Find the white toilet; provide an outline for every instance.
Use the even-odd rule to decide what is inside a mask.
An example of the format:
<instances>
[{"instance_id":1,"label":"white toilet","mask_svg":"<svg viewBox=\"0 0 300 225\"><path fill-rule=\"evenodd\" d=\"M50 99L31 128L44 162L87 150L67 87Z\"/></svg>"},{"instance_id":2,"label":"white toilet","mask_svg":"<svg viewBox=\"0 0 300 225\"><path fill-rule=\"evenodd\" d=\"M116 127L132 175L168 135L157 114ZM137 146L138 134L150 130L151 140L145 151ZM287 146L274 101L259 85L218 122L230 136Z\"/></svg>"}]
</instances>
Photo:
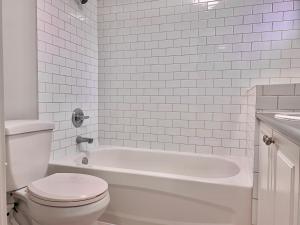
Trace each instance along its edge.
<instances>
[{"instance_id":1,"label":"white toilet","mask_svg":"<svg viewBox=\"0 0 300 225\"><path fill-rule=\"evenodd\" d=\"M107 182L97 177L81 174L62 173L46 176L51 147L52 133L54 127L54 123L45 122L34 120L15 120L13 121L6 121L5 126L6 133L7 173L7 192L11 197L8 201L15 204L15 210L11 210L13 213L13 223L21 225L93 225L104 212L109 203L110 199Z\"/></svg>"}]
</instances>

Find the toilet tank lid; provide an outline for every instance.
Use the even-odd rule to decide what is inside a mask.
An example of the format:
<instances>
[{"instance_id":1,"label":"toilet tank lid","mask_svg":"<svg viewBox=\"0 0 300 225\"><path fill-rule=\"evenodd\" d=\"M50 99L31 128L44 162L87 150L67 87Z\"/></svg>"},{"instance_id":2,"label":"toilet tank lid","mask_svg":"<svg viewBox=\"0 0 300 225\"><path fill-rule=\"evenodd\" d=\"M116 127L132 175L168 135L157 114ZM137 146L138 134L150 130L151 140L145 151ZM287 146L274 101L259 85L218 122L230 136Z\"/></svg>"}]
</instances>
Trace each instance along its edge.
<instances>
[{"instance_id":1,"label":"toilet tank lid","mask_svg":"<svg viewBox=\"0 0 300 225\"><path fill-rule=\"evenodd\" d=\"M48 130L53 130L54 128L54 123L52 122L36 120L8 120L6 121L5 122L5 131L6 135L13 135L26 133L33 132Z\"/></svg>"}]
</instances>

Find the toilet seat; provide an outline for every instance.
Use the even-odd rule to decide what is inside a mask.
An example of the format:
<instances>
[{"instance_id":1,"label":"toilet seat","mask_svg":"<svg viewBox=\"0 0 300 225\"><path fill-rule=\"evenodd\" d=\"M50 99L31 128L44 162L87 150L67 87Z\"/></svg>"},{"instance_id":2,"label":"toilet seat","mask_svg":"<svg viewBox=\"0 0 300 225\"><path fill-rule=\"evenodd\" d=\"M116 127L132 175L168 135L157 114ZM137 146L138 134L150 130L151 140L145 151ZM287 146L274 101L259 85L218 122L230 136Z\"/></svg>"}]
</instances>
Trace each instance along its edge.
<instances>
[{"instance_id":1,"label":"toilet seat","mask_svg":"<svg viewBox=\"0 0 300 225\"><path fill-rule=\"evenodd\" d=\"M51 201L42 199L35 196L31 194L29 194L29 199L36 203L37 203L41 205L55 207L61 208L76 207L82 206L94 203L100 201L110 194L107 193L109 192L107 191L101 195L91 199L88 199L84 201L72 201L68 202L58 201Z\"/></svg>"},{"instance_id":2,"label":"toilet seat","mask_svg":"<svg viewBox=\"0 0 300 225\"><path fill-rule=\"evenodd\" d=\"M27 187L29 199L39 204L47 206L58 207L72 207L81 206L93 203L99 201L104 198L108 195L108 186L107 182L100 178L88 175L83 174L65 173L57 173L33 182Z\"/></svg>"}]
</instances>

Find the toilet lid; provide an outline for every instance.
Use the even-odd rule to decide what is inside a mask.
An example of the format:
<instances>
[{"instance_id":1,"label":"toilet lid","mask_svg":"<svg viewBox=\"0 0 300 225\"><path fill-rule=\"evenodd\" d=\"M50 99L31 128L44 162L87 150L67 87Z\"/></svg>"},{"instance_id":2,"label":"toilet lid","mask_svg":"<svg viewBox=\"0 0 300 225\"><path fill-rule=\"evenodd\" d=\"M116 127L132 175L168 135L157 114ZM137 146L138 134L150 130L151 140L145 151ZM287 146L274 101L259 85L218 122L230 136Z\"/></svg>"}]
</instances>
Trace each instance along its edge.
<instances>
[{"instance_id":1,"label":"toilet lid","mask_svg":"<svg viewBox=\"0 0 300 225\"><path fill-rule=\"evenodd\" d=\"M96 199L101 199L102 194L107 193L108 186L107 182L100 178L93 176L83 174L63 173L57 173L36 181L32 182L28 187L28 191L29 195L31 195L33 200L38 198L44 202L46 201L60 203L76 202L81 203L89 200Z\"/></svg>"}]
</instances>

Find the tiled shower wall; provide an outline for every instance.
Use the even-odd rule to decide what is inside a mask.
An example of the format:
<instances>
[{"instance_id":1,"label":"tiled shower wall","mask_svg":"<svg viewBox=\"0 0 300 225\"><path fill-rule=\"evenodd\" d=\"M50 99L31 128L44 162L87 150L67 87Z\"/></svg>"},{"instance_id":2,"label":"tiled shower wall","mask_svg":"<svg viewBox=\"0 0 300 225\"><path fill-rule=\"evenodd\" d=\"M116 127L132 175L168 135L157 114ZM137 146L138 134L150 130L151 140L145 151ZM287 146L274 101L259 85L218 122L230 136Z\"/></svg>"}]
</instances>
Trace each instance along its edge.
<instances>
[{"instance_id":1,"label":"tiled shower wall","mask_svg":"<svg viewBox=\"0 0 300 225\"><path fill-rule=\"evenodd\" d=\"M247 89L251 86L258 84L290 83L299 81L300 73L300 1L266 0L211 0L98 0L99 81L99 134L101 144L108 144L171 150L223 154L246 154L247 98Z\"/></svg>"},{"instance_id":2,"label":"tiled shower wall","mask_svg":"<svg viewBox=\"0 0 300 225\"><path fill-rule=\"evenodd\" d=\"M37 0L38 5L37 9L38 43L38 66L39 100L39 118L54 121L56 125L53 137L53 158L57 158L76 151L75 139L76 135L81 135L94 138L97 145L98 133L98 56L97 33L97 4L96 0L89 0L87 4L81 5L79 0ZM78 107L82 108L86 115L90 115L90 119L86 120L81 128L78 129L74 128L71 122L72 110ZM79 146L82 150L86 150L87 145Z\"/></svg>"}]
</instances>

